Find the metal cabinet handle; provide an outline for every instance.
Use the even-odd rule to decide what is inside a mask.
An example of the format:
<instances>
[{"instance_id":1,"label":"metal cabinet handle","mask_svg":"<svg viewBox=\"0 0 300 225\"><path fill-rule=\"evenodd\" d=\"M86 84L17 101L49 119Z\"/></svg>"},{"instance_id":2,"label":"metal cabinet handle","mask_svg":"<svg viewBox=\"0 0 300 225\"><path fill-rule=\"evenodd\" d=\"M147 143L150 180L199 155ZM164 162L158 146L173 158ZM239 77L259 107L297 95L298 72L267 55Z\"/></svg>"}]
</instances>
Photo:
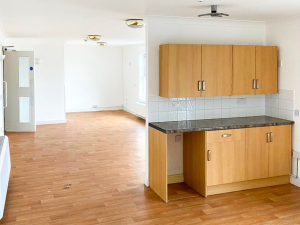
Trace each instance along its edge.
<instances>
[{"instance_id":1,"label":"metal cabinet handle","mask_svg":"<svg viewBox=\"0 0 300 225\"><path fill-rule=\"evenodd\" d=\"M206 85L205 86L205 81L202 81L202 90L205 91Z\"/></svg>"},{"instance_id":2,"label":"metal cabinet handle","mask_svg":"<svg viewBox=\"0 0 300 225\"><path fill-rule=\"evenodd\" d=\"M208 150L208 154L207 158L208 156L208 161L211 161L211 152L212 151Z\"/></svg>"},{"instance_id":3,"label":"metal cabinet handle","mask_svg":"<svg viewBox=\"0 0 300 225\"><path fill-rule=\"evenodd\" d=\"M257 80L253 79L253 89L256 89L256 81Z\"/></svg>"},{"instance_id":4,"label":"metal cabinet handle","mask_svg":"<svg viewBox=\"0 0 300 225\"><path fill-rule=\"evenodd\" d=\"M270 141L270 133L267 133L267 143L271 142Z\"/></svg>"},{"instance_id":5,"label":"metal cabinet handle","mask_svg":"<svg viewBox=\"0 0 300 225\"><path fill-rule=\"evenodd\" d=\"M270 135L271 137L270 138L270 142L273 142L273 133L271 131Z\"/></svg>"},{"instance_id":6,"label":"metal cabinet handle","mask_svg":"<svg viewBox=\"0 0 300 225\"><path fill-rule=\"evenodd\" d=\"M201 91L202 89L201 81L198 81L198 90Z\"/></svg>"},{"instance_id":7,"label":"metal cabinet handle","mask_svg":"<svg viewBox=\"0 0 300 225\"><path fill-rule=\"evenodd\" d=\"M227 137L231 137L231 134L225 134L223 135L222 136L222 137L227 138Z\"/></svg>"},{"instance_id":8,"label":"metal cabinet handle","mask_svg":"<svg viewBox=\"0 0 300 225\"><path fill-rule=\"evenodd\" d=\"M5 98L3 98L5 101L4 107L2 108L7 108L7 82L5 81L2 82L5 84Z\"/></svg>"},{"instance_id":9,"label":"metal cabinet handle","mask_svg":"<svg viewBox=\"0 0 300 225\"><path fill-rule=\"evenodd\" d=\"M259 80L257 78L256 83L256 88L259 89Z\"/></svg>"}]
</instances>

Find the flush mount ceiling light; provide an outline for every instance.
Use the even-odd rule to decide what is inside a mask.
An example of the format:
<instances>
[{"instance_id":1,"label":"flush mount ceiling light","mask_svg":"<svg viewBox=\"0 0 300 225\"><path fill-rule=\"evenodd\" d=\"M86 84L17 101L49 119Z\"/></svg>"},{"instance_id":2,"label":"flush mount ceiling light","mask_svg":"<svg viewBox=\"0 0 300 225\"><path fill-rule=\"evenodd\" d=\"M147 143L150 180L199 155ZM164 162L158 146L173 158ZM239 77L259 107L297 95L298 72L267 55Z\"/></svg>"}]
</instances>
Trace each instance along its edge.
<instances>
[{"instance_id":1,"label":"flush mount ceiling light","mask_svg":"<svg viewBox=\"0 0 300 225\"><path fill-rule=\"evenodd\" d=\"M99 35L88 35L88 39L94 41L99 41L101 38L101 36Z\"/></svg>"},{"instance_id":2,"label":"flush mount ceiling light","mask_svg":"<svg viewBox=\"0 0 300 225\"><path fill-rule=\"evenodd\" d=\"M211 13L203 14L197 16L200 17L207 16L216 17L229 16L229 14L222 13L218 13L217 10L217 5L211 5Z\"/></svg>"},{"instance_id":3,"label":"flush mount ceiling light","mask_svg":"<svg viewBox=\"0 0 300 225\"><path fill-rule=\"evenodd\" d=\"M98 42L96 43L100 46L106 46L108 44L105 42Z\"/></svg>"},{"instance_id":4,"label":"flush mount ceiling light","mask_svg":"<svg viewBox=\"0 0 300 225\"><path fill-rule=\"evenodd\" d=\"M141 28L145 26L145 23L143 19L129 19L125 21L128 27L133 28Z\"/></svg>"}]
</instances>

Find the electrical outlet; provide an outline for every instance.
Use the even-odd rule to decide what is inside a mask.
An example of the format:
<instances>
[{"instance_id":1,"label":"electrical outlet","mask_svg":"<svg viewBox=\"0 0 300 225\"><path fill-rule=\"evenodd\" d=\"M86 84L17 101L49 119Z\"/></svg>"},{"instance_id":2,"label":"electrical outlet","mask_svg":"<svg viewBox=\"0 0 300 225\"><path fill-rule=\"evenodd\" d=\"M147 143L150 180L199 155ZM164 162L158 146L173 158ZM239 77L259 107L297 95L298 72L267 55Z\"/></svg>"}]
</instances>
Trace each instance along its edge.
<instances>
[{"instance_id":1,"label":"electrical outlet","mask_svg":"<svg viewBox=\"0 0 300 225\"><path fill-rule=\"evenodd\" d=\"M300 152L293 150L293 158L297 158L300 159Z\"/></svg>"},{"instance_id":2,"label":"electrical outlet","mask_svg":"<svg viewBox=\"0 0 300 225\"><path fill-rule=\"evenodd\" d=\"M97 108L97 105L92 105L92 108Z\"/></svg>"},{"instance_id":3,"label":"electrical outlet","mask_svg":"<svg viewBox=\"0 0 300 225\"><path fill-rule=\"evenodd\" d=\"M296 109L295 112L295 116L298 117L300 116L299 113L300 115L299 109Z\"/></svg>"},{"instance_id":4,"label":"electrical outlet","mask_svg":"<svg viewBox=\"0 0 300 225\"><path fill-rule=\"evenodd\" d=\"M238 98L237 101L238 106L239 105L243 105L247 104L247 99L245 98Z\"/></svg>"},{"instance_id":5,"label":"electrical outlet","mask_svg":"<svg viewBox=\"0 0 300 225\"><path fill-rule=\"evenodd\" d=\"M183 102L179 101L173 101L172 106L174 108L181 108L183 106Z\"/></svg>"},{"instance_id":6,"label":"electrical outlet","mask_svg":"<svg viewBox=\"0 0 300 225\"><path fill-rule=\"evenodd\" d=\"M175 142L181 142L182 138L181 135L176 135L175 138Z\"/></svg>"}]
</instances>

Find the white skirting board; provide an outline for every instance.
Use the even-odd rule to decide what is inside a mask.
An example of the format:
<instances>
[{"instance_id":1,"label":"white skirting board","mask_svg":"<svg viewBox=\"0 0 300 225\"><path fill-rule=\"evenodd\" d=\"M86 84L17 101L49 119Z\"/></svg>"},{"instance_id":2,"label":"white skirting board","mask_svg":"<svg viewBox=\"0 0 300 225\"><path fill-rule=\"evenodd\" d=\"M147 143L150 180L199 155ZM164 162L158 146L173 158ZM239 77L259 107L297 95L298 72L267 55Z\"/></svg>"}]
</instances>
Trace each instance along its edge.
<instances>
[{"instance_id":1,"label":"white skirting board","mask_svg":"<svg viewBox=\"0 0 300 225\"><path fill-rule=\"evenodd\" d=\"M123 106L115 106L111 107L100 107L94 108L78 109L67 109L66 112L67 113L84 112L89 112L104 111L109 111L122 110L123 108Z\"/></svg>"},{"instance_id":2,"label":"white skirting board","mask_svg":"<svg viewBox=\"0 0 300 225\"><path fill-rule=\"evenodd\" d=\"M10 155L8 138L5 136L4 135L4 139L0 154L0 220L1 220L3 216L6 198L9 180L11 168L11 164Z\"/></svg>"},{"instance_id":3,"label":"white skirting board","mask_svg":"<svg viewBox=\"0 0 300 225\"><path fill-rule=\"evenodd\" d=\"M300 187L300 179L299 178L295 178L291 176L290 179L290 183L298 187Z\"/></svg>"},{"instance_id":4,"label":"white skirting board","mask_svg":"<svg viewBox=\"0 0 300 225\"><path fill-rule=\"evenodd\" d=\"M67 120L51 120L47 121L36 121L36 125L42 125L57 124L62 124L67 122Z\"/></svg>"}]
</instances>

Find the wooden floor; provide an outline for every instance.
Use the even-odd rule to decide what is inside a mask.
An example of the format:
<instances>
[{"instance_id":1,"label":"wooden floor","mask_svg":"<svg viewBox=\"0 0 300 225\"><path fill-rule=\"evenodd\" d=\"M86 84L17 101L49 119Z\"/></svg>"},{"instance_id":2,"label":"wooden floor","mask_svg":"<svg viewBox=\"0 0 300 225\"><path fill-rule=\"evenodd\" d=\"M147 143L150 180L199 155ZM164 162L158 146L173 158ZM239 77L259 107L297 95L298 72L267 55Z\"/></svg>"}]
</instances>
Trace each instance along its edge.
<instances>
[{"instance_id":1,"label":"wooden floor","mask_svg":"<svg viewBox=\"0 0 300 225\"><path fill-rule=\"evenodd\" d=\"M175 184L170 186L170 201L167 205L150 189L144 186L144 163L145 135L144 121L122 111L114 112L100 112L67 114L68 124L38 126L36 133L9 133L12 165L12 171L4 216L0 224L84 224L133 224L137 225L156 224L300 224L300 189L292 185L285 185L212 196L205 199L183 184Z\"/></svg>"}]
</instances>

